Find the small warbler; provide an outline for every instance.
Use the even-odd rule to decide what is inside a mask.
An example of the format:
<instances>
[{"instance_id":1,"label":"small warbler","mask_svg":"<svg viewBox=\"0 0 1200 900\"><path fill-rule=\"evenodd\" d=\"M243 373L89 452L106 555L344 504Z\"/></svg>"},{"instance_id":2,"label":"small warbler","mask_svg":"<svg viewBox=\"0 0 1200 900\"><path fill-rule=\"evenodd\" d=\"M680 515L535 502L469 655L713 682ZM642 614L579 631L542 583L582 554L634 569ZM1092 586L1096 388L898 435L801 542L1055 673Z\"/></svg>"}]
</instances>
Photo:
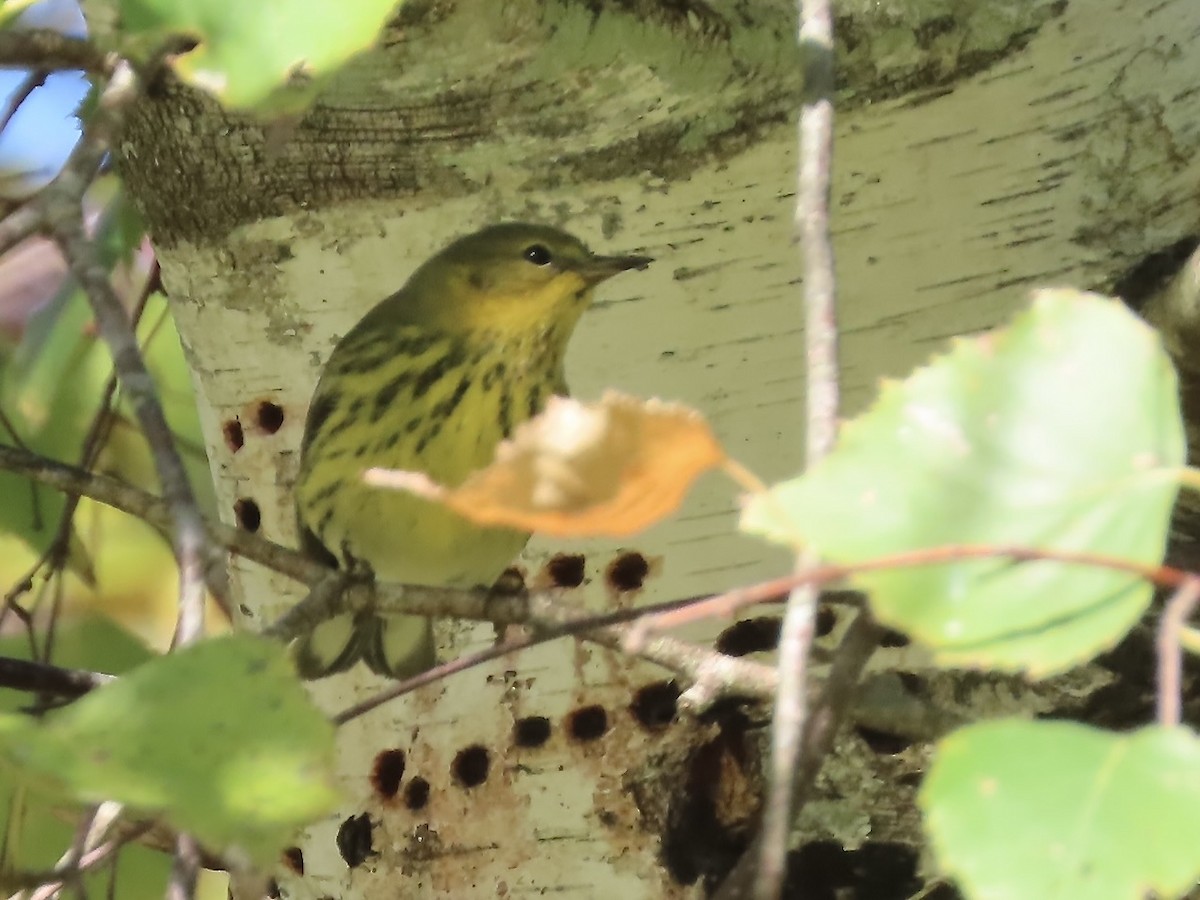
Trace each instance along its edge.
<instances>
[{"instance_id":1,"label":"small warbler","mask_svg":"<svg viewBox=\"0 0 1200 900\"><path fill-rule=\"evenodd\" d=\"M368 567L381 581L461 587L490 586L523 548L530 535L507 529L474 525L444 507L406 493L367 487L361 477L371 466L420 471L451 487L491 461L495 447L521 422L537 414L552 394L565 394L564 357L570 335L600 282L625 270L643 268L652 261L644 256L597 256L572 235L548 226L512 223L492 226L457 240L422 264L399 291L376 305L337 343L322 373L307 416L295 496L298 529L305 552L331 565L352 570ZM369 611L331 619L298 640L293 652L302 677L316 678L342 671L361 659L375 672L397 678L411 677L436 663L431 621L419 616L379 616Z\"/></svg>"}]
</instances>

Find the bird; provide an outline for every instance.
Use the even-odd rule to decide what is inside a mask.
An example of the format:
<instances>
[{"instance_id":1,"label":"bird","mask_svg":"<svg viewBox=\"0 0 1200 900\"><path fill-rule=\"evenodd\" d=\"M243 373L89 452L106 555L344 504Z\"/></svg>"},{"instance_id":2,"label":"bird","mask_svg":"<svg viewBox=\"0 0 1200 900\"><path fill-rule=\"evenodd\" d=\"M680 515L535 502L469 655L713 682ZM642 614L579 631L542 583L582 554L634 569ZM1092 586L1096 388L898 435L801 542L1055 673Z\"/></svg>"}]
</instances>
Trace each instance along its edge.
<instances>
[{"instance_id":1,"label":"bird","mask_svg":"<svg viewBox=\"0 0 1200 900\"><path fill-rule=\"evenodd\" d=\"M625 271L646 268L653 260L643 255L597 255L568 232L543 224L508 222L489 226L453 241L419 266L400 290L377 303L336 344L321 373L306 418L293 497L302 551L332 568L368 574L383 582L471 588L491 586L523 549L530 535L510 528L479 526L428 499L365 485L361 474L374 467L418 471L451 488L491 461L496 447L522 422L537 415L552 395L567 393L564 364L569 339L599 284ZM380 615L368 609L324 621L294 643L292 655L301 678L316 679L347 670L360 660L377 674L396 679L410 678L437 664L431 620L424 616Z\"/></svg>"}]
</instances>

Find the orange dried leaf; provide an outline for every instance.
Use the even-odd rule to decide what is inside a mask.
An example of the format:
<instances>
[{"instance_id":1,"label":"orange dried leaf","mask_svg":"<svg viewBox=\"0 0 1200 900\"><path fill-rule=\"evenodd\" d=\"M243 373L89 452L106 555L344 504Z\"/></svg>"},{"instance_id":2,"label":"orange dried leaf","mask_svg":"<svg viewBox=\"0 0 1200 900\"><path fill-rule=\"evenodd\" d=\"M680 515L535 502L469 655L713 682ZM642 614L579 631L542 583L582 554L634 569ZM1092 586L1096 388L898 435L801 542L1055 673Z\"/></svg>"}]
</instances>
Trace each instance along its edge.
<instances>
[{"instance_id":1,"label":"orange dried leaf","mask_svg":"<svg viewBox=\"0 0 1200 900\"><path fill-rule=\"evenodd\" d=\"M366 474L367 483L409 491L444 504L474 522L558 536L630 536L674 512L697 476L724 463L725 454L705 420L691 408L655 400L645 401L615 392L607 392L599 403L589 404L554 396L541 415L519 426L512 438L499 444L492 464L468 477L457 489L440 486L418 473L373 469Z\"/></svg>"}]
</instances>

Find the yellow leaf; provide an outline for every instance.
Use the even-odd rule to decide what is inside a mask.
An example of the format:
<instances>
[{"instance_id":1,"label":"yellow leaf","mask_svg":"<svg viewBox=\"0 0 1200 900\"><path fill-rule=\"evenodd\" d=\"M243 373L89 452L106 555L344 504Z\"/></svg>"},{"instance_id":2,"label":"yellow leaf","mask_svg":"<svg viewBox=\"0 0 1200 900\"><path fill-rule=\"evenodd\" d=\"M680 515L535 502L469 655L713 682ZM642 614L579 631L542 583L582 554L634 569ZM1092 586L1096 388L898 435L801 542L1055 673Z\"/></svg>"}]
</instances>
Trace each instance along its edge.
<instances>
[{"instance_id":1,"label":"yellow leaf","mask_svg":"<svg viewBox=\"0 0 1200 900\"><path fill-rule=\"evenodd\" d=\"M705 420L691 408L651 399L647 401L610 391L595 405L554 396L542 414L518 427L512 438L499 444L492 464L472 474L457 489L438 485L422 474L373 468L365 476L369 484L403 490L442 503L474 522L558 536L630 536L674 512L697 476L726 462L725 454Z\"/></svg>"}]
</instances>

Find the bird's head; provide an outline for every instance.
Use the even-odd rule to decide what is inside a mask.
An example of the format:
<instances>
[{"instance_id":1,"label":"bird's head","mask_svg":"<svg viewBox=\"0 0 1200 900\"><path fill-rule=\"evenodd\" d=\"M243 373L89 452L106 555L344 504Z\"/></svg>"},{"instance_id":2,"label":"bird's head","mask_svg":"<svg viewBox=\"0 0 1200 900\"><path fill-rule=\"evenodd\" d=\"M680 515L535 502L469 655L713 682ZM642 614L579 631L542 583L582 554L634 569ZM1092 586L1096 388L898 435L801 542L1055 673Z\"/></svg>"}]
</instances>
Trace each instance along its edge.
<instances>
[{"instance_id":1,"label":"bird's head","mask_svg":"<svg viewBox=\"0 0 1200 900\"><path fill-rule=\"evenodd\" d=\"M405 307L405 318L452 332L473 332L500 335L523 335L566 324L568 332L589 303L595 286L622 271L645 268L652 260L644 256L604 256L593 254L578 238L556 228L537 224L507 223L489 227L456 240L427 261L412 276L399 297Z\"/></svg>"}]
</instances>

